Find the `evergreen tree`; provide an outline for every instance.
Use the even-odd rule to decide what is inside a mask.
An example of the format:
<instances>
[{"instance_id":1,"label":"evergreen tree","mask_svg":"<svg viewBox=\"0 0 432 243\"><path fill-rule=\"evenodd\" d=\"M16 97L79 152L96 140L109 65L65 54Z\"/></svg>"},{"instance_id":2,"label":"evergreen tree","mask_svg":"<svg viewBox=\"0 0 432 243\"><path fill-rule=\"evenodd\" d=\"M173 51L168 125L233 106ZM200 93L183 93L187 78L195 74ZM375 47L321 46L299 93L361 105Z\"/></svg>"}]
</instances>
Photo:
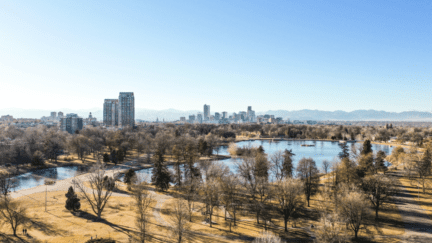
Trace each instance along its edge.
<instances>
[{"instance_id":1,"label":"evergreen tree","mask_svg":"<svg viewBox=\"0 0 432 243\"><path fill-rule=\"evenodd\" d=\"M113 162L116 166L118 162L118 160L117 154L116 150L112 150L110 155L112 163Z\"/></svg>"},{"instance_id":2,"label":"evergreen tree","mask_svg":"<svg viewBox=\"0 0 432 243\"><path fill-rule=\"evenodd\" d=\"M370 140L365 140L363 144L363 148L361 152L362 155L366 155L373 152L372 150L372 146Z\"/></svg>"},{"instance_id":3,"label":"evergreen tree","mask_svg":"<svg viewBox=\"0 0 432 243\"><path fill-rule=\"evenodd\" d=\"M258 153L264 154L265 151L264 150L261 144L260 147L259 145L257 152L258 150Z\"/></svg>"},{"instance_id":4,"label":"evergreen tree","mask_svg":"<svg viewBox=\"0 0 432 243\"><path fill-rule=\"evenodd\" d=\"M288 177L292 177L293 175L293 171L294 169L292 161L292 156L296 155L290 150L286 149L284 152L283 159L284 157L282 168L282 176L283 178Z\"/></svg>"},{"instance_id":5,"label":"evergreen tree","mask_svg":"<svg viewBox=\"0 0 432 243\"><path fill-rule=\"evenodd\" d=\"M80 200L75 193L72 186L70 186L67 193L65 195L67 199L66 202L66 206L65 204L66 209L72 211L76 211L80 209Z\"/></svg>"},{"instance_id":6,"label":"evergreen tree","mask_svg":"<svg viewBox=\"0 0 432 243\"><path fill-rule=\"evenodd\" d=\"M207 142L201 139L200 139L198 143L199 143L198 146L198 151L201 155L205 154L208 148L208 146Z\"/></svg>"},{"instance_id":7,"label":"evergreen tree","mask_svg":"<svg viewBox=\"0 0 432 243\"><path fill-rule=\"evenodd\" d=\"M341 147L342 151L343 152L340 152L338 156L339 156L340 159L347 158L349 158L349 151L348 147L346 143L340 143L339 146Z\"/></svg>"},{"instance_id":8,"label":"evergreen tree","mask_svg":"<svg viewBox=\"0 0 432 243\"><path fill-rule=\"evenodd\" d=\"M384 151L380 150L379 152L378 150L375 160L375 168L376 170L380 170L384 172L384 174L387 169L386 164L385 166L385 161L386 155Z\"/></svg>"},{"instance_id":9,"label":"evergreen tree","mask_svg":"<svg viewBox=\"0 0 432 243\"><path fill-rule=\"evenodd\" d=\"M169 171L165 163L164 162L164 157L162 151L158 148L154 156L154 163L152 173L152 182L156 187L157 188L162 191L166 191L169 187L169 183L171 182L171 176Z\"/></svg>"},{"instance_id":10,"label":"evergreen tree","mask_svg":"<svg viewBox=\"0 0 432 243\"><path fill-rule=\"evenodd\" d=\"M134 170L133 169L129 169L125 174L124 179L124 183L128 184L128 185L132 184L132 183L134 179L135 177L136 179L136 174Z\"/></svg>"},{"instance_id":11,"label":"evergreen tree","mask_svg":"<svg viewBox=\"0 0 432 243\"><path fill-rule=\"evenodd\" d=\"M105 163L110 161L110 158L108 154L106 153L104 153L103 156L103 162L105 162Z\"/></svg>"},{"instance_id":12,"label":"evergreen tree","mask_svg":"<svg viewBox=\"0 0 432 243\"><path fill-rule=\"evenodd\" d=\"M256 177L262 177L268 180L268 170L269 168L268 161L264 154L258 153L256 157L255 158L255 173Z\"/></svg>"}]
</instances>

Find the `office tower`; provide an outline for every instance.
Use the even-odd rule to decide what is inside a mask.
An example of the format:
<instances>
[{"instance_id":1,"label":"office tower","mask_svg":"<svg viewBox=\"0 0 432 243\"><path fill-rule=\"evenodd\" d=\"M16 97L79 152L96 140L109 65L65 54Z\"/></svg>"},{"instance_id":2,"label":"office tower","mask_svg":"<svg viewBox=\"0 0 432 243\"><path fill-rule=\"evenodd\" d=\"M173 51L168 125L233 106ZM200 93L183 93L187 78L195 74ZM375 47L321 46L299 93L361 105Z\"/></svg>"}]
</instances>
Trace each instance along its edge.
<instances>
[{"instance_id":1,"label":"office tower","mask_svg":"<svg viewBox=\"0 0 432 243\"><path fill-rule=\"evenodd\" d=\"M56 118L57 113L55 112L51 112L51 118L54 119Z\"/></svg>"},{"instance_id":2,"label":"office tower","mask_svg":"<svg viewBox=\"0 0 432 243\"><path fill-rule=\"evenodd\" d=\"M214 116L214 118L216 121L220 120L220 113L216 112Z\"/></svg>"},{"instance_id":3,"label":"office tower","mask_svg":"<svg viewBox=\"0 0 432 243\"><path fill-rule=\"evenodd\" d=\"M62 131L66 131L71 134L74 134L77 130L81 130L83 127L83 119L79 117L77 116L79 115L72 113L70 113L66 115L66 117L61 118L60 123L60 128Z\"/></svg>"},{"instance_id":4,"label":"office tower","mask_svg":"<svg viewBox=\"0 0 432 243\"><path fill-rule=\"evenodd\" d=\"M104 100L103 111L103 124L106 126L117 126L118 124L118 100L116 99L106 99Z\"/></svg>"},{"instance_id":5,"label":"office tower","mask_svg":"<svg viewBox=\"0 0 432 243\"><path fill-rule=\"evenodd\" d=\"M183 122L187 121L186 120L186 118L184 117L180 117L180 121Z\"/></svg>"},{"instance_id":6,"label":"office tower","mask_svg":"<svg viewBox=\"0 0 432 243\"><path fill-rule=\"evenodd\" d=\"M189 122L192 123L195 121L195 115L189 115Z\"/></svg>"},{"instance_id":7,"label":"office tower","mask_svg":"<svg viewBox=\"0 0 432 243\"><path fill-rule=\"evenodd\" d=\"M119 108L118 109L118 117L119 115L118 121L118 125L121 126L128 126L133 127L135 124L135 119L134 98L134 93L132 92L120 92L118 103Z\"/></svg>"},{"instance_id":8,"label":"office tower","mask_svg":"<svg viewBox=\"0 0 432 243\"><path fill-rule=\"evenodd\" d=\"M197 116L197 120L200 124L201 123L203 122L203 118L202 114L198 113Z\"/></svg>"},{"instance_id":9,"label":"office tower","mask_svg":"<svg viewBox=\"0 0 432 243\"><path fill-rule=\"evenodd\" d=\"M247 118L247 112L243 111L241 111L239 112L240 118L241 120L245 121Z\"/></svg>"},{"instance_id":10,"label":"office tower","mask_svg":"<svg viewBox=\"0 0 432 243\"><path fill-rule=\"evenodd\" d=\"M223 119L227 119L228 117L228 113L224 111L223 113L222 111L222 117Z\"/></svg>"},{"instance_id":11,"label":"office tower","mask_svg":"<svg viewBox=\"0 0 432 243\"><path fill-rule=\"evenodd\" d=\"M210 116L210 105L206 105L205 103L204 108L204 120L208 120Z\"/></svg>"},{"instance_id":12,"label":"office tower","mask_svg":"<svg viewBox=\"0 0 432 243\"><path fill-rule=\"evenodd\" d=\"M254 122L256 120L255 111L251 110L249 113L248 117L249 121Z\"/></svg>"},{"instance_id":13,"label":"office tower","mask_svg":"<svg viewBox=\"0 0 432 243\"><path fill-rule=\"evenodd\" d=\"M63 118L64 114L63 116L63 112L59 111L58 114L58 118Z\"/></svg>"}]
</instances>

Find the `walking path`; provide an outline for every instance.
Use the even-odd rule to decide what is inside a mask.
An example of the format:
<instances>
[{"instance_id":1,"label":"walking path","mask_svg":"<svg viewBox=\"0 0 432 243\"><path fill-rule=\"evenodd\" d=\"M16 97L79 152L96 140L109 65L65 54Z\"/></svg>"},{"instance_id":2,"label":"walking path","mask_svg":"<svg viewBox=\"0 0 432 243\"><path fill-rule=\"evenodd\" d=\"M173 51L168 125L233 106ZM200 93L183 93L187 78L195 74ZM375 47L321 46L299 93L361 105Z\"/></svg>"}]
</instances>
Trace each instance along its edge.
<instances>
[{"instance_id":1,"label":"walking path","mask_svg":"<svg viewBox=\"0 0 432 243\"><path fill-rule=\"evenodd\" d=\"M400 191L394 198L395 202L399 209L401 214L402 220L405 224L405 234L400 238L405 242L432 242L432 221L425 211L418 203L415 196L411 195L404 186L401 186Z\"/></svg>"}]
</instances>

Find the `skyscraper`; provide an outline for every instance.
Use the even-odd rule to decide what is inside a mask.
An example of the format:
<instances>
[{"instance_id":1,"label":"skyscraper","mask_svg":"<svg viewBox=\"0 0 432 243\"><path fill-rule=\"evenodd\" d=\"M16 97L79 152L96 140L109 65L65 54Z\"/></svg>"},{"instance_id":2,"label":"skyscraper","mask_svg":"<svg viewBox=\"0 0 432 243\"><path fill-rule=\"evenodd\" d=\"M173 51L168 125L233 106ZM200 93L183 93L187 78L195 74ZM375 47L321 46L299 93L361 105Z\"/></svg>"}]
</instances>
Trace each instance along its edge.
<instances>
[{"instance_id":1,"label":"skyscraper","mask_svg":"<svg viewBox=\"0 0 432 243\"><path fill-rule=\"evenodd\" d=\"M210 105L206 105L205 103L204 108L204 120L209 120L210 114Z\"/></svg>"},{"instance_id":2,"label":"skyscraper","mask_svg":"<svg viewBox=\"0 0 432 243\"><path fill-rule=\"evenodd\" d=\"M201 113L198 113L197 116L197 121L200 123L202 123L203 119L203 117Z\"/></svg>"},{"instance_id":3,"label":"skyscraper","mask_svg":"<svg viewBox=\"0 0 432 243\"><path fill-rule=\"evenodd\" d=\"M117 126L118 124L118 100L116 99L106 99L104 100L103 115L103 124L106 126Z\"/></svg>"},{"instance_id":4,"label":"skyscraper","mask_svg":"<svg viewBox=\"0 0 432 243\"><path fill-rule=\"evenodd\" d=\"M56 118L57 113L55 112L51 112L51 118L54 119Z\"/></svg>"},{"instance_id":5,"label":"skyscraper","mask_svg":"<svg viewBox=\"0 0 432 243\"><path fill-rule=\"evenodd\" d=\"M135 119L134 98L134 93L132 92L120 92L120 93L118 101L119 110L118 108L119 113L118 124L120 126L128 126L133 127L135 123Z\"/></svg>"},{"instance_id":6,"label":"skyscraper","mask_svg":"<svg viewBox=\"0 0 432 243\"><path fill-rule=\"evenodd\" d=\"M227 119L228 117L228 113L224 111L223 113L222 111L222 117L223 119Z\"/></svg>"}]
</instances>

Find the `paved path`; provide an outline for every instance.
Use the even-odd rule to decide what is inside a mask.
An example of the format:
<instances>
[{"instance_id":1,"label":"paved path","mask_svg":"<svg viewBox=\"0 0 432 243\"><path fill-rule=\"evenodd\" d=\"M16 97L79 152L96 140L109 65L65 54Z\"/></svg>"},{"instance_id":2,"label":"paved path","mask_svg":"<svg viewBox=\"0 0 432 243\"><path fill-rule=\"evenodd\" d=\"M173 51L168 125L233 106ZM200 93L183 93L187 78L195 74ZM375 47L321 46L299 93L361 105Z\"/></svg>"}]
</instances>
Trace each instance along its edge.
<instances>
[{"instance_id":1,"label":"paved path","mask_svg":"<svg viewBox=\"0 0 432 243\"><path fill-rule=\"evenodd\" d=\"M394 197L396 205L397 205L400 211L403 223L405 221L405 234L400 238L405 242L432 242L432 221L425 210L417 203L417 198L409 193L404 186L401 186L399 194Z\"/></svg>"}]
</instances>

